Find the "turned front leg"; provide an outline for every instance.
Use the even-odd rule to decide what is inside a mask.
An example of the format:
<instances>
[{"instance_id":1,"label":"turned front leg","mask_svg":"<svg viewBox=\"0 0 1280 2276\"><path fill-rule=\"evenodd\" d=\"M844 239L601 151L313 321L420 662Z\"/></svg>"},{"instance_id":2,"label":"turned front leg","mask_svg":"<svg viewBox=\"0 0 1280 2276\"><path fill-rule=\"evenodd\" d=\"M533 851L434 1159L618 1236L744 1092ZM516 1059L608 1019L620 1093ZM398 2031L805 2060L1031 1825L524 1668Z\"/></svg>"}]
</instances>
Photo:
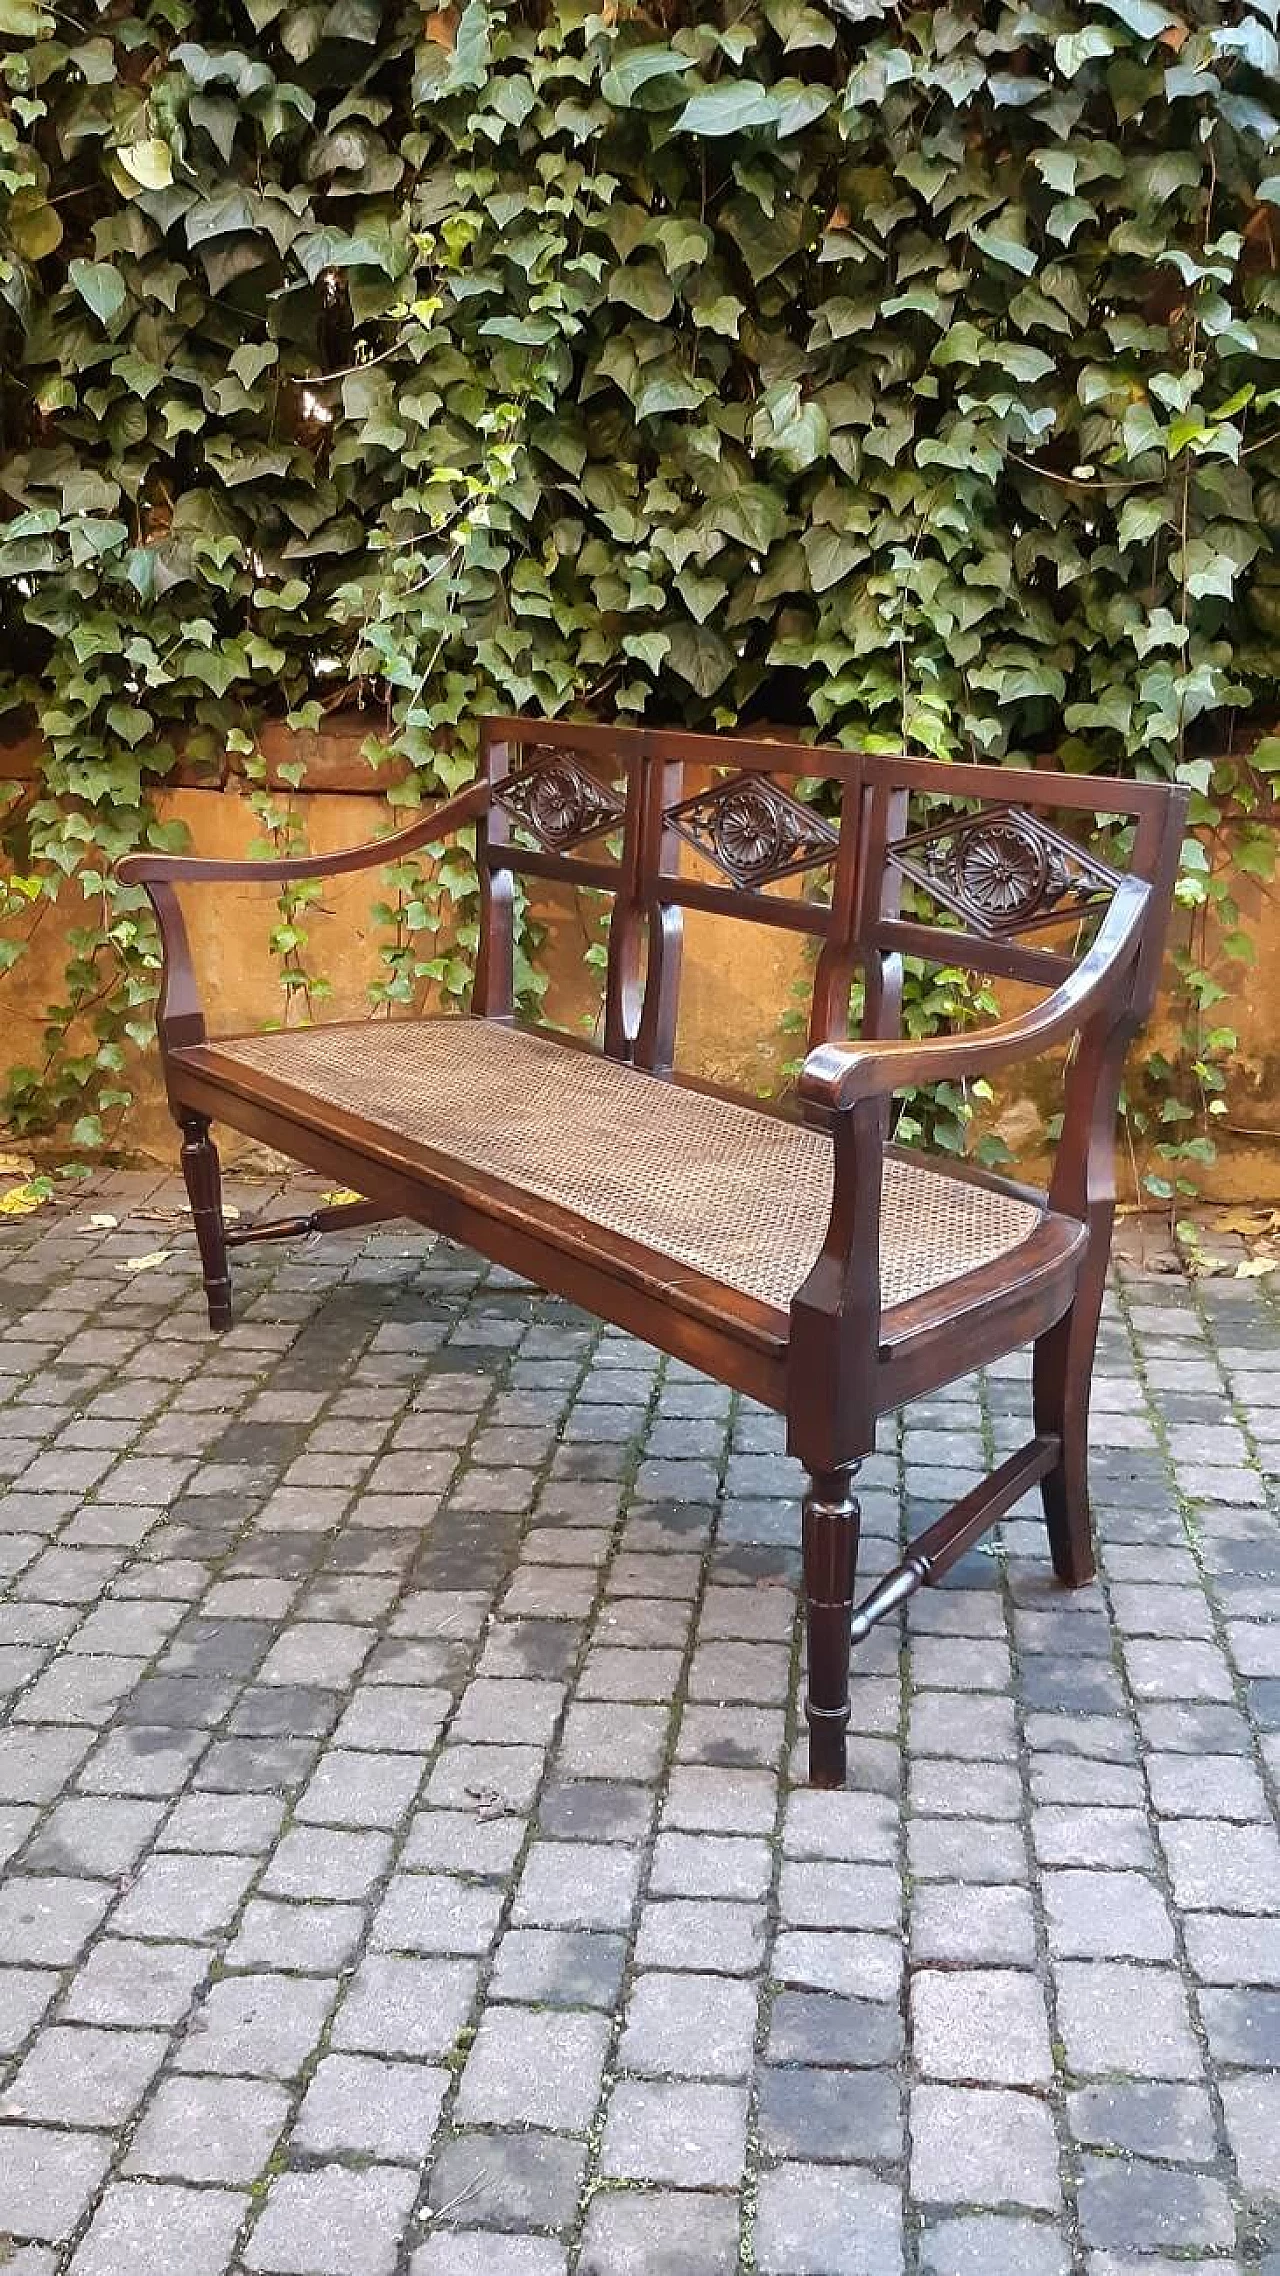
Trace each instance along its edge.
<instances>
[{"instance_id":1,"label":"turned front leg","mask_svg":"<svg viewBox=\"0 0 1280 2276\"><path fill-rule=\"evenodd\" d=\"M860 1506L850 1487L860 1465L854 1463L830 1472L812 1472L803 1505L803 1550L808 1666L808 1689L805 1708L809 1731L809 1773L811 1785L827 1788L843 1786L846 1773L846 1733L849 1720L850 1627L860 1527Z\"/></svg>"},{"instance_id":2,"label":"turned front leg","mask_svg":"<svg viewBox=\"0 0 1280 2276\"><path fill-rule=\"evenodd\" d=\"M181 1115L181 1164L187 1188L201 1262L210 1327L221 1330L230 1326L232 1317L228 1254L221 1200L221 1175L217 1150L211 1138L209 1118L190 1110Z\"/></svg>"}]
</instances>

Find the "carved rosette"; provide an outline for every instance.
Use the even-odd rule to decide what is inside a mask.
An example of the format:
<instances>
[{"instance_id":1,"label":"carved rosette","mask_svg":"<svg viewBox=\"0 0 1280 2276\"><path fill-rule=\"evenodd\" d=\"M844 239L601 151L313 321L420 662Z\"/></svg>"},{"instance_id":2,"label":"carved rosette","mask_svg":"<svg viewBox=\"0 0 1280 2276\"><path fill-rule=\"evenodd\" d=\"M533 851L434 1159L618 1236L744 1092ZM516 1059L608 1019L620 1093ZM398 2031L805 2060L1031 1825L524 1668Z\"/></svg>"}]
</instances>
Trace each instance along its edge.
<instances>
[{"instance_id":1,"label":"carved rosette","mask_svg":"<svg viewBox=\"0 0 1280 2276\"><path fill-rule=\"evenodd\" d=\"M737 887L753 888L831 861L838 846L838 833L819 815L795 799L768 776L737 774L665 812L665 823L708 860Z\"/></svg>"},{"instance_id":2,"label":"carved rosette","mask_svg":"<svg viewBox=\"0 0 1280 2276\"><path fill-rule=\"evenodd\" d=\"M1104 909L1119 881L1118 874L1039 818L1019 808L1003 807L936 824L888 846L887 855L894 867L939 905L952 911L974 934L997 940Z\"/></svg>"},{"instance_id":3,"label":"carved rosette","mask_svg":"<svg viewBox=\"0 0 1280 2276\"><path fill-rule=\"evenodd\" d=\"M554 754L531 763L494 786L493 800L531 833L546 850L560 853L606 830L619 826L624 816L624 804L615 792L565 754Z\"/></svg>"}]
</instances>

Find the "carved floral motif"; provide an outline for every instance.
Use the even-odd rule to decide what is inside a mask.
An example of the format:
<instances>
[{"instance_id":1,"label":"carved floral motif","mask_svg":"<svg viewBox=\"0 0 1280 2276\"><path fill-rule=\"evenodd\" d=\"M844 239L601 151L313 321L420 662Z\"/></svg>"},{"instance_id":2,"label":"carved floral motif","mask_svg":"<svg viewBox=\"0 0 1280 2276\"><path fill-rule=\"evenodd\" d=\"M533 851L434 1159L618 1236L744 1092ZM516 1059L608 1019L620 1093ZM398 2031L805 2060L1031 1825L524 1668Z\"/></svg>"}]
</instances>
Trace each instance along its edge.
<instances>
[{"instance_id":1,"label":"carved floral motif","mask_svg":"<svg viewBox=\"0 0 1280 2276\"><path fill-rule=\"evenodd\" d=\"M1019 808L1003 807L939 823L888 846L889 862L939 904L958 916L970 930L989 939L1010 936L1104 908L1119 881L1116 873L1041 820Z\"/></svg>"},{"instance_id":2,"label":"carved floral motif","mask_svg":"<svg viewBox=\"0 0 1280 2276\"><path fill-rule=\"evenodd\" d=\"M493 800L525 827L548 851L561 852L605 830L620 825L625 805L612 789L564 754L556 754L535 761L494 786Z\"/></svg>"},{"instance_id":3,"label":"carved floral motif","mask_svg":"<svg viewBox=\"0 0 1280 2276\"><path fill-rule=\"evenodd\" d=\"M767 775L737 774L667 811L664 819L677 834L717 867L737 887L756 887L832 860L838 843L837 832L817 813L800 803Z\"/></svg>"}]
</instances>

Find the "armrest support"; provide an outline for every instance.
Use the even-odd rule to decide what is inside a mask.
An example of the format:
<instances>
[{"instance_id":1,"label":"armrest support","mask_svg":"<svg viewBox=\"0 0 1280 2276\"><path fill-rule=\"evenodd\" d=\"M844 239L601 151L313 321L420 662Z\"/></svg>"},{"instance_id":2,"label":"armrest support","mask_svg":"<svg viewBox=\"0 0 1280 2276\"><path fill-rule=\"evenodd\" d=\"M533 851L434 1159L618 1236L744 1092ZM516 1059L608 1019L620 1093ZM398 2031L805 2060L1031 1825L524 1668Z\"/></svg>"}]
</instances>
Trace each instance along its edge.
<instances>
[{"instance_id":1,"label":"armrest support","mask_svg":"<svg viewBox=\"0 0 1280 2276\"><path fill-rule=\"evenodd\" d=\"M329 854L257 860L229 860L140 852L124 857L116 872L122 882L151 888L152 884L282 882L300 878L333 876L392 863L477 818L489 805L489 784L480 779L398 833Z\"/></svg>"},{"instance_id":2,"label":"armrest support","mask_svg":"<svg viewBox=\"0 0 1280 2276\"><path fill-rule=\"evenodd\" d=\"M907 1085L976 1073L1035 1055L1083 1027L1111 999L1124 980L1137 953L1150 898L1150 887L1131 876L1120 881L1095 941L1068 980L1027 1013L968 1034L909 1041L822 1044L807 1056L797 1086L801 1100L842 1114L868 1098L882 1098Z\"/></svg>"},{"instance_id":3,"label":"armrest support","mask_svg":"<svg viewBox=\"0 0 1280 2276\"><path fill-rule=\"evenodd\" d=\"M488 807L490 789L482 778L396 834L325 855L259 860L226 860L142 852L124 857L116 872L123 883L143 886L152 902L160 932L165 972L156 1014L161 1053L205 1042L207 1032L187 932L176 888L184 884L235 883L277 883L306 878L325 878L388 865L480 816Z\"/></svg>"}]
</instances>

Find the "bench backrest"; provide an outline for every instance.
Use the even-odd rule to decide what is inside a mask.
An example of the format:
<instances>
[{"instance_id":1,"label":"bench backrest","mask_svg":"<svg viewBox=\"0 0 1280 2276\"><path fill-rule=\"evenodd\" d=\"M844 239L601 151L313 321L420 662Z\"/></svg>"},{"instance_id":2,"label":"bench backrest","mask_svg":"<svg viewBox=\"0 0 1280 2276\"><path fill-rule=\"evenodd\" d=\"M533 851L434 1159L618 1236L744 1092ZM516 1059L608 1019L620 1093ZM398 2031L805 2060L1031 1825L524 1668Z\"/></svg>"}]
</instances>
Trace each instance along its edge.
<instances>
[{"instance_id":1,"label":"bench backrest","mask_svg":"<svg viewBox=\"0 0 1280 2276\"><path fill-rule=\"evenodd\" d=\"M1150 922L1134 967L1130 1008L1136 1021L1151 1008L1185 816L1186 794L1159 784L927 760L791 742L510 718L484 722L481 759L491 787L490 808L477 833L485 911L474 1008L495 1017L511 1015L513 878L518 874L611 893L603 1047L611 1055L665 1071L674 1056L683 909L696 908L808 933L818 941L808 1045L846 1035L851 983L860 972L866 985L862 1034L883 1037L896 1033L903 954L1043 987L1057 986L1084 953L1123 873L1151 885ZM818 805L795 795L800 782L830 786ZM1106 832L1106 859L1090 843Z\"/></svg>"}]
</instances>

